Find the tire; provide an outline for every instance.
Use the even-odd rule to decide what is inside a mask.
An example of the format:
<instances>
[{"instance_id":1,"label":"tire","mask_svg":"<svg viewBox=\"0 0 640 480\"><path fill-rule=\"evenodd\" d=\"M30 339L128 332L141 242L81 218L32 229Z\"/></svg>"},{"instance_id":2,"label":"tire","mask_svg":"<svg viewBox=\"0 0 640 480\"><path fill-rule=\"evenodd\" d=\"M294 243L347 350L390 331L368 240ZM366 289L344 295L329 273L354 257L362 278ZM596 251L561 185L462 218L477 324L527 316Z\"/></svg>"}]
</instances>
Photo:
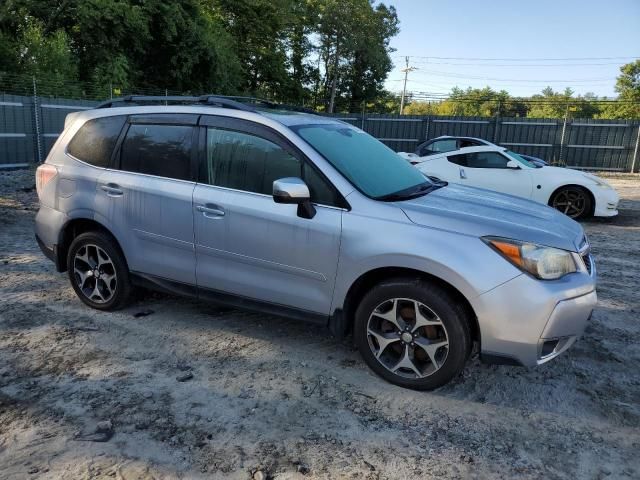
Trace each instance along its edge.
<instances>
[{"instance_id":1,"label":"tire","mask_svg":"<svg viewBox=\"0 0 640 480\"><path fill-rule=\"evenodd\" d=\"M565 186L557 190L552 196L549 202L550 206L560 211L571 218L576 220L586 218L592 215L593 208L593 202L590 194L585 188L578 186Z\"/></svg>"},{"instance_id":2,"label":"tire","mask_svg":"<svg viewBox=\"0 0 640 480\"><path fill-rule=\"evenodd\" d=\"M128 268L124 256L119 247L111 236L102 232L94 231L81 234L73 240L69 248L67 256L67 270L72 287L79 298L87 305L95 309L109 311L117 310L125 306L130 297L132 289Z\"/></svg>"},{"instance_id":3,"label":"tire","mask_svg":"<svg viewBox=\"0 0 640 480\"><path fill-rule=\"evenodd\" d=\"M470 320L464 309L449 292L435 283L419 279L400 278L386 281L375 286L364 296L356 311L354 327L354 340L365 362L378 375L392 384L416 390L431 390L442 386L461 373L471 350ZM405 356L409 357L413 368L406 368ZM391 322L394 307L396 311L396 322ZM382 349L383 342L390 342ZM416 306L421 315L416 315Z\"/></svg>"}]
</instances>

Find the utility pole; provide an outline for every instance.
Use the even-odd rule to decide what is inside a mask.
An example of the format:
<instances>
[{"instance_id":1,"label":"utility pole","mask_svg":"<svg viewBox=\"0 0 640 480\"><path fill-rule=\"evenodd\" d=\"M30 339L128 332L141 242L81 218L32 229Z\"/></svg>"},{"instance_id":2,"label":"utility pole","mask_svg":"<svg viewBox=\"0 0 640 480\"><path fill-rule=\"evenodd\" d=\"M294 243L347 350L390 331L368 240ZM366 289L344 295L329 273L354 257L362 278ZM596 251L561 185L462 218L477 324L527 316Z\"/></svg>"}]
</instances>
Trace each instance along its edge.
<instances>
[{"instance_id":1,"label":"utility pole","mask_svg":"<svg viewBox=\"0 0 640 480\"><path fill-rule=\"evenodd\" d=\"M406 68L402 69L401 71L405 73L403 89L399 113L401 116L403 112L405 98L406 94L406 88L408 76L408 73L412 71L417 70L417 68L413 67L409 67L409 56L406 56L405 59L406 64Z\"/></svg>"}]
</instances>

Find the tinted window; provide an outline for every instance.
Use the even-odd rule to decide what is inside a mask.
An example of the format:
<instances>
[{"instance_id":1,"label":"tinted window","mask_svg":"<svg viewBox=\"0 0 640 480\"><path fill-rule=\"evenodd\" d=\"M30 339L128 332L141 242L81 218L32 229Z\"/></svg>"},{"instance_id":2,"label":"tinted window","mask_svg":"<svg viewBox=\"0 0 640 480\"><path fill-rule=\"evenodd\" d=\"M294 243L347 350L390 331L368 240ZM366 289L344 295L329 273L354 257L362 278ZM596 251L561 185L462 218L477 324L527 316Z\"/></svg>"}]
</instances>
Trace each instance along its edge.
<instances>
[{"instance_id":1,"label":"tinted window","mask_svg":"<svg viewBox=\"0 0 640 480\"><path fill-rule=\"evenodd\" d=\"M83 125L70 142L67 148L68 153L77 158L83 161L99 167L108 167L112 153L126 118L125 116L111 116L89 120Z\"/></svg>"},{"instance_id":2,"label":"tinted window","mask_svg":"<svg viewBox=\"0 0 640 480\"><path fill-rule=\"evenodd\" d=\"M476 146L480 146L485 145L482 143L474 140L466 139L460 139L459 149L460 148L471 147Z\"/></svg>"},{"instance_id":3,"label":"tinted window","mask_svg":"<svg viewBox=\"0 0 640 480\"><path fill-rule=\"evenodd\" d=\"M462 166L467 166L467 154L462 154L458 155L452 155L447 157L448 161L455 164Z\"/></svg>"},{"instance_id":4,"label":"tinted window","mask_svg":"<svg viewBox=\"0 0 640 480\"><path fill-rule=\"evenodd\" d=\"M338 195L335 189L312 167L291 154L275 143L252 134L209 127L207 131L207 150L206 163L201 166L200 178L203 182L213 185L269 195L273 193L273 182L278 179L288 177L302 178L309 188L312 202L321 204L335 206L339 205Z\"/></svg>"},{"instance_id":5,"label":"tinted window","mask_svg":"<svg viewBox=\"0 0 640 480\"><path fill-rule=\"evenodd\" d=\"M435 142L428 146L428 150L432 152L438 152L436 153L447 152L452 151L457 149L457 141L454 139L448 139L446 140L439 140Z\"/></svg>"},{"instance_id":6,"label":"tinted window","mask_svg":"<svg viewBox=\"0 0 640 480\"><path fill-rule=\"evenodd\" d=\"M193 126L131 124L127 133L121 151L121 170L171 178L187 180L191 178L190 172Z\"/></svg>"},{"instance_id":7,"label":"tinted window","mask_svg":"<svg viewBox=\"0 0 640 480\"><path fill-rule=\"evenodd\" d=\"M366 195L373 198L382 197L423 184L428 180L414 167L392 150L374 138L359 129L344 124L333 124L305 125L290 127L296 132L329 162L357 188Z\"/></svg>"},{"instance_id":8,"label":"tinted window","mask_svg":"<svg viewBox=\"0 0 640 480\"><path fill-rule=\"evenodd\" d=\"M456 164L473 168L486 168L503 169L507 168L506 164L510 160L506 157L496 152L477 152L467 154L455 155L448 157L449 161Z\"/></svg>"}]
</instances>

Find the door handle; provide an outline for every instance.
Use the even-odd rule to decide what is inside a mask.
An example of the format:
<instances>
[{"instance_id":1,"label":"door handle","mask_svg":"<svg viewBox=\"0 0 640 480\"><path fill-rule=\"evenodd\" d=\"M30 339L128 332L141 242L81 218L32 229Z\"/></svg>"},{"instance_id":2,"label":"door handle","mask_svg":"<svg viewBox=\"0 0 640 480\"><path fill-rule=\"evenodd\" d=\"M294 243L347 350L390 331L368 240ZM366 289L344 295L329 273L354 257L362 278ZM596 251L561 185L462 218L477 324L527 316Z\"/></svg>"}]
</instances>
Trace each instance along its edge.
<instances>
[{"instance_id":1,"label":"door handle","mask_svg":"<svg viewBox=\"0 0 640 480\"><path fill-rule=\"evenodd\" d=\"M123 192L119 186L119 185L112 183L108 183L110 184L104 184L99 187L104 191L110 196L122 196Z\"/></svg>"},{"instance_id":2,"label":"door handle","mask_svg":"<svg viewBox=\"0 0 640 480\"><path fill-rule=\"evenodd\" d=\"M225 213L223 209L216 205L212 204L207 204L205 205L200 205L196 206L196 210L202 213L204 217L211 218L219 218L224 217Z\"/></svg>"},{"instance_id":3,"label":"door handle","mask_svg":"<svg viewBox=\"0 0 640 480\"><path fill-rule=\"evenodd\" d=\"M459 169L459 174L461 179L465 179L467 178L465 170L462 168Z\"/></svg>"}]
</instances>

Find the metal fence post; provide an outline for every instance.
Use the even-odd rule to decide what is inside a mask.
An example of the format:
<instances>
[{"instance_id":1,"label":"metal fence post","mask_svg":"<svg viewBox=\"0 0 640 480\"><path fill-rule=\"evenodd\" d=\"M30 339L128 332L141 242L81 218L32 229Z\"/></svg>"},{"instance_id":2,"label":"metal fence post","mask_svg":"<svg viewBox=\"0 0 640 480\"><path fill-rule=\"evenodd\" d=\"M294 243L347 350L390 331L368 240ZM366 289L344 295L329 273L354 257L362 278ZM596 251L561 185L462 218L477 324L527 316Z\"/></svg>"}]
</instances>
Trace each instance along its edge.
<instances>
[{"instance_id":1,"label":"metal fence post","mask_svg":"<svg viewBox=\"0 0 640 480\"><path fill-rule=\"evenodd\" d=\"M431 119L431 115L427 115L425 121L426 119L426 125L424 141L429 139L430 127Z\"/></svg>"},{"instance_id":2,"label":"metal fence post","mask_svg":"<svg viewBox=\"0 0 640 480\"><path fill-rule=\"evenodd\" d=\"M38 163L42 163L42 143L40 125L40 119L38 101L37 93L36 80L35 76L32 77L33 87L33 107L34 121L36 140L36 151L37 159Z\"/></svg>"},{"instance_id":3,"label":"metal fence post","mask_svg":"<svg viewBox=\"0 0 640 480\"><path fill-rule=\"evenodd\" d=\"M558 160L561 165L566 164L566 162L564 162L564 143L567 124L569 109L569 103L567 103L565 113L560 142L560 149L559 156Z\"/></svg>"},{"instance_id":4,"label":"metal fence post","mask_svg":"<svg viewBox=\"0 0 640 480\"><path fill-rule=\"evenodd\" d=\"M635 146L633 155L630 169L630 173L634 172L636 162L638 154L640 141L640 121L638 124L638 134L636 138Z\"/></svg>"}]
</instances>

